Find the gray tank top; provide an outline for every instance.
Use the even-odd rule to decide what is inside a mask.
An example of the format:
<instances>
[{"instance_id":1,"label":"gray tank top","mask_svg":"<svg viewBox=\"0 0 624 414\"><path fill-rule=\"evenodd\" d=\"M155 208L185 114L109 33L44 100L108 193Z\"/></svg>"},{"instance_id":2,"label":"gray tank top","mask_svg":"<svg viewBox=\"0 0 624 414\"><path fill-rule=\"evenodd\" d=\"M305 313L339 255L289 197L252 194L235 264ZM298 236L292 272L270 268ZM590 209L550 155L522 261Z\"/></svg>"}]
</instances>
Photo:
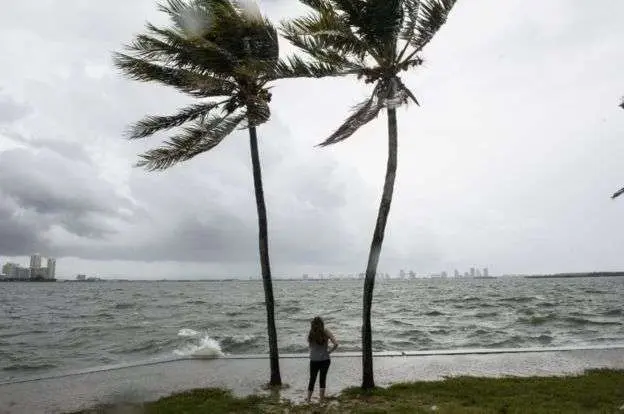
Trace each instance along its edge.
<instances>
[{"instance_id":1,"label":"gray tank top","mask_svg":"<svg viewBox=\"0 0 624 414\"><path fill-rule=\"evenodd\" d=\"M328 351L328 340L323 344L318 344L312 341L309 345L310 351L310 361L324 361L330 359L330 355Z\"/></svg>"}]
</instances>

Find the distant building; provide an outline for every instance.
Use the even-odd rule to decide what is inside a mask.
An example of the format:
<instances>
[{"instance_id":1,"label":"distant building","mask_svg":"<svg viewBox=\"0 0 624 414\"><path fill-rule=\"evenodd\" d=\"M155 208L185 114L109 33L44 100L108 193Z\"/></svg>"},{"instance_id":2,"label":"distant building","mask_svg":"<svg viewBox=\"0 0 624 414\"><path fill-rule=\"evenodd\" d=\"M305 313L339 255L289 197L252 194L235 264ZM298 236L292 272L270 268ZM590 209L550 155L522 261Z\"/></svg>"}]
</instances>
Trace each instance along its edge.
<instances>
[{"instance_id":1,"label":"distant building","mask_svg":"<svg viewBox=\"0 0 624 414\"><path fill-rule=\"evenodd\" d=\"M76 276L76 280L79 281L85 281L86 279L86 275L82 274L80 274Z\"/></svg>"},{"instance_id":2,"label":"distant building","mask_svg":"<svg viewBox=\"0 0 624 414\"><path fill-rule=\"evenodd\" d=\"M55 279L56 259L52 258L48 258L47 263L47 278L50 279Z\"/></svg>"},{"instance_id":3,"label":"distant building","mask_svg":"<svg viewBox=\"0 0 624 414\"><path fill-rule=\"evenodd\" d=\"M405 271L402 268L399 273L399 278L401 279L405 279L406 275Z\"/></svg>"},{"instance_id":4,"label":"distant building","mask_svg":"<svg viewBox=\"0 0 624 414\"><path fill-rule=\"evenodd\" d=\"M38 253L33 254L35 255L31 255L30 260L30 268L33 269L37 269L41 268L41 255Z\"/></svg>"},{"instance_id":5,"label":"distant building","mask_svg":"<svg viewBox=\"0 0 624 414\"><path fill-rule=\"evenodd\" d=\"M16 278L19 280L27 280L31 278L31 274L30 269L18 266L16 270Z\"/></svg>"},{"instance_id":6,"label":"distant building","mask_svg":"<svg viewBox=\"0 0 624 414\"><path fill-rule=\"evenodd\" d=\"M7 263L3 266L2 270L7 279L28 280L30 277L30 269L22 267L14 263Z\"/></svg>"},{"instance_id":7,"label":"distant building","mask_svg":"<svg viewBox=\"0 0 624 414\"><path fill-rule=\"evenodd\" d=\"M446 271L442 271L444 272L441 272L441 277L443 278L447 278L448 276L448 275Z\"/></svg>"},{"instance_id":8,"label":"distant building","mask_svg":"<svg viewBox=\"0 0 624 414\"><path fill-rule=\"evenodd\" d=\"M33 279L47 279L48 277L48 269L44 267L41 267L37 268L33 268L29 269L30 273L30 278Z\"/></svg>"},{"instance_id":9,"label":"distant building","mask_svg":"<svg viewBox=\"0 0 624 414\"><path fill-rule=\"evenodd\" d=\"M469 276L470 278L470 274L467 272L465 272L464 275L464 277L468 278Z\"/></svg>"},{"instance_id":10,"label":"distant building","mask_svg":"<svg viewBox=\"0 0 624 414\"><path fill-rule=\"evenodd\" d=\"M303 280L307 280L309 279L309 275L307 274L303 274L302 277Z\"/></svg>"},{"instance_id":11,"label":"distant building","mask_svg":"<svg viewBox=\"0 0 624 414\"><path fill-rule=\"evenodd\" d=\"M476 275L476 269L473 267L471 267L470 270L470 277L473 277L473 279Z\"/></svg>"},{"instance_id":12,"label":"distant building","mask_svg":"<svg viewBox=\"0 0 624 414\"><path fill-rule=\"evenodd\" d=\"M477 267L476 271L476 275L477 277L481 277L482 275L481 276L481 272Z\"/></svg>"},{"instance_id":13,"label":"distant building","mask_svg":"<svg viewBox=\"0 0 624 414\"><path fill-rule=\"evenodd\" d=\"M485 277L489 277L489 270L487 267L483 269L483 276Z\"/></svg>"},{"instance_id":14,"label":"distant building","mask_svg":"<svg viewBox=\"0 0 624 414\"><path fill-rule=\"evenodd\" d=\"M455 278L459 278L460 276L460 274L458 270L456 268L454 271L454 276Z\"/></svg>"},{"instance_id":15,"label":"distant building","mask_svg":"<svg viewBox=\"0 0 624 414\"><path fill-rule=\"evenodd\" d=\"M2 273L8 278L13 279L17 278L16 272L19 267L17 264L13 263L6 263L2 268Z\"/></svg>"}]
</instances>

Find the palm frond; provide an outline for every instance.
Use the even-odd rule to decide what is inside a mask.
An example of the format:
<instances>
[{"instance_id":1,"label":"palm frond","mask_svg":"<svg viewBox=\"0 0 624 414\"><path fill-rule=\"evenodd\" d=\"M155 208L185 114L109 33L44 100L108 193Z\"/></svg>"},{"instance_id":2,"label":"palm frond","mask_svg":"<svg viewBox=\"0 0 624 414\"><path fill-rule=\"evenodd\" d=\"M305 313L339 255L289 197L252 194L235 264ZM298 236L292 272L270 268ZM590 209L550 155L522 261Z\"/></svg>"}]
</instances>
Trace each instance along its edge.
<instances>
[{"instance_id":1,"label":"palm frond","mask_svg":"<svg viewBox=\"0 0 624 414\"><path fill-rule=\"evenodd\" d=\"M355 46L349 46L349 41L344 37L340 37L335 33L339 32L328 27L326 31L319 34L318 27L312 28L313 32L305 29L309 22L303 21L307 18L305 18L283 23L281 27L282 31L282 35L294 45L316 60L330 65L348 69L352 69L360 65L355 59L350 59L351 52L348 49L354 50ZM359 50L356 57L360 58L360 52ZM339 44L337 39L342 40ZM338 43L340 47L335 47Z\"/></svg>"},{"instance_id":2,"label":"palm frond","mask_svg":"<svg viewBox=\"0 0 624 414\"><path fill-rule=\"evenodd\" d=\"M315 10L319 12L323 12L324 11L329 10L333 7L332 6L328 0L301 0L301 4L302 3Z\"/></svg>"},{"instance_id":3,"label":"palm frond","mask_svg":"<svg viewBox=\"0 0 624 414\"><path fill-rule=\"evenodd\" d=\"M138 58L121 53L114 53L113 59L114 65L125 73L130 78L138 81L147 82L155 81L165 85L174 87L182 92L198 97L228 96L236 90L236 84L226 79L220 78L190 70L176 67L170 67L160 64L152 63L147 60Z\"/></svg>"},{"instance_id":4,"label":"palm frond","mask_svg":"<svg viewBox=\"0 0 624 414\"><path fill-rule=\"evenodd\" d=\"M296 78L318 78L335 76L339 76L350 73L355 73L351 71L343 71L340 66L328 64L317 60L313 61L305 61L297 56L291 56L278 62L275 68L274 76L279 79Z\"/></svg>"},{"instance_id":5,"label":"palm frond","mask_svg":"<svg viewBox=\"0 0 624 414\"><path fill-rule=\"evenodd\" d=\"M370 98L362 102L354 107L353 114L346 119L345 121L331 136L321 143L317 145L323 147L340 142L348 138L361 127L377 117L379 113L384 106L385 99L380 98L380 94L382 94L380 84L378 84Z\"/></svg>"},{"instance_id":6,"label":"palm frond","mask_svg":"<svg viewBox=\"0 0 624 414\"><path fill-rule=\"evenodd\" d=\"M238 125L245 119L246 113L240 113L235 115L227 115L223 117L214 116L207 120L199 120L191 127L184 128L181 134L173 137L164 143L162 147L150 150L139 156L140 159L135 166L142 167L149 171L164 170L178 163L186 161L217 146L225 137L235 130Z\"/></svg>"},{"instance_id":7,"label":"palm frond","mask_svg":"<svg viewBox=\"0 0 624 414\"><path fill-rule=\"evenodd\" d=\"M615 193L613 194L611 198L614 199L623 194L624 194L624 188L621 189Z\"/></svg>"},{"instance_id":8,"label":"palm frond","mask_svg":"<svg viewBox=\"0 0 624 414\"><path fill-rule=\"evenodd\" d=\"M397 83L398 91L399 92L405 94L407 100L407 98L408 98L412 100L416 105L420 106L419 102L415 96L408 87L404 84L400 78L396 77L395 79Z\"/></svg>"},{"instance_id":9,"label":"palm frond","mask_svg":"<svg viewBox=\"0 0 624 414\"><path fill-rule=\"evenodd\" d=\"M412 55L421 50L425 45L429 43L438 30L444 25L451 10L455 4L457 0L421 0L417 2L413 0L405 3L409 5L406 22L401 33L401 38L409 43L415 50ZM416 3L418 7L415 9Z\"/></svg>"},{"instance_id":10,"label":"palm frond","mask_svg":"<svg viewBox=\"0 0 624 414\"><path fill-rule=\"evenodd\" d=\"M299 38L313 37L318 43L318 47L328 49L346 57L350 56L359 61L363 61L368 52L367 46L363 41L354 34L351 27L343 16L339 16L333 9L327 9L323 11L282 23L282 31L287 39L293 39L297 41L301 41Z\"/></svg>"},{"instance_id":11,"label":"palm frond","mask_svg":"<svg viewBox=\"0 0 624 414\"><path fill-rule=\"evenodd\" d=\"M224 101L196 104L183 109L176 114L171 116L148 116L130 127L128 131L128 139L138 139L150 136L159 131L165 130L180 126L188 122L201 118L206 117L210 111L225 103L225 99Z\"/></svg>"},{"instance_id":12,"label":"palm frond","mask_svg":"<svg viewBox=\"0 0 624 414\"><path fill-rule=\"evenodd\" d=\"M127 47L128 51L137 57L165 63L179 67L200 70L222 76L227 76L228 72L238 63L237 57L230 51L216 43L203 37L189 38L175 30L159 28L151 24L147 24L147 34L141 34Z\"/></svg>"}]
</instances>

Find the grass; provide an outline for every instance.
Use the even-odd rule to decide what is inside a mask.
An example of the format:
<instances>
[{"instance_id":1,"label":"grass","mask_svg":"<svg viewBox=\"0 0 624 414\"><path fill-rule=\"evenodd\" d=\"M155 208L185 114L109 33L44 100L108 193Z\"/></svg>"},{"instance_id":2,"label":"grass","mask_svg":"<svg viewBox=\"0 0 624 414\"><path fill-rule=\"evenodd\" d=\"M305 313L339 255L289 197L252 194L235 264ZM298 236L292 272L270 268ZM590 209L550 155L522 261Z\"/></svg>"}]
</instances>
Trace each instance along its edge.
<instances>
[{"instance_id":1,"label":"grass","mask_svg":"<svg viewBox=\"0 0 624 414\"><path fill-rule=\"evenodd\" d=\"M244 398L237 398L227 391L216 389L195 390L167 397L141 406L125 407L124 413L160 414L177 413L193 414L198 413L222 414L229 413L340 413L366 414L383 413L437 413L441 414L460 413L476 414L573 413L624 413L624 370L590 370L581 375L564 377L494 378L456 377L434 382L402 383L364 393L358 388L347 389L338 396L330 399L323 405L297 405L268 396L252 396ZM119 407L101 407L81 413L120 413Z\"/></svg>"}]
</instances>

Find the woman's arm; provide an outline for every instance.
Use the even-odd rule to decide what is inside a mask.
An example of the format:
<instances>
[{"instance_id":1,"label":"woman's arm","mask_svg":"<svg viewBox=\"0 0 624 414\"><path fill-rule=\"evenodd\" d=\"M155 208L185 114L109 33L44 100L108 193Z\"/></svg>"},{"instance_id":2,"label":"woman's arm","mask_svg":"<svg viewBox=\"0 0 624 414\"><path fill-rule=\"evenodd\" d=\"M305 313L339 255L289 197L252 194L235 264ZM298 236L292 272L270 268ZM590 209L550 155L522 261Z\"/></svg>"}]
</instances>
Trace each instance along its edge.
<instances>
[{"instance_id":1,"label":"woman's arm","mask_svg":"<svg viewBox=\"0 0 624 414\"><path fill-rule=\"evenodd\" d=\"M327 337L328 335L329 341L333 342L332 343L332 346L330 350L329 349L329 353L331 353L338 347L338 343L333 334L327 329L325 330Z\"/></svg>"}]
</instances>

